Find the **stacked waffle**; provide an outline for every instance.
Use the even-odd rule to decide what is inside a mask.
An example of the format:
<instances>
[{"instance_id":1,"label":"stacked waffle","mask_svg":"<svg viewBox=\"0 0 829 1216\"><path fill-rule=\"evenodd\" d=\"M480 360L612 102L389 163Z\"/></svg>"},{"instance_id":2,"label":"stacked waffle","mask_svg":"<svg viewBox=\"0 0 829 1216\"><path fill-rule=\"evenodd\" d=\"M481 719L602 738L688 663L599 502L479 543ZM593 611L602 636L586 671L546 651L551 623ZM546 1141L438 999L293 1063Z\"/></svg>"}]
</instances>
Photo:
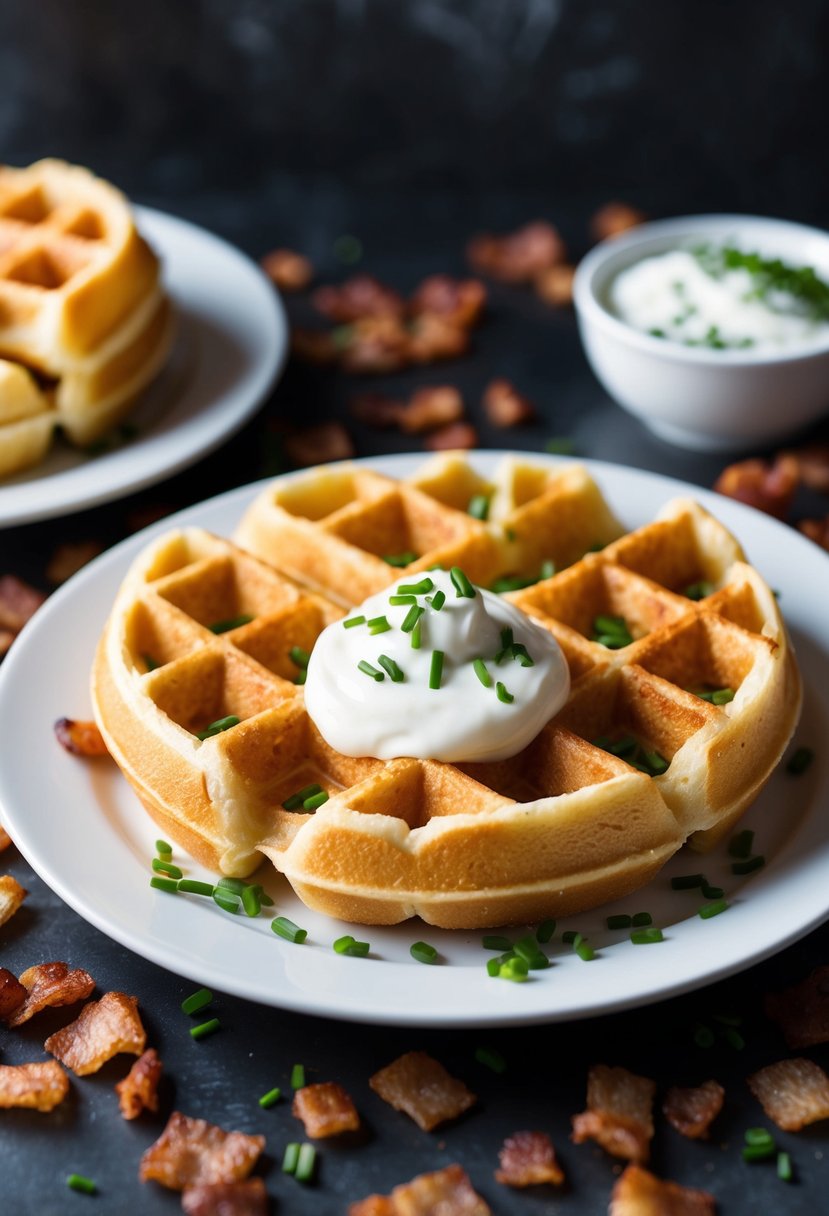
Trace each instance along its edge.
<instances>
[{"instance_id":1,"label":"stacked waffle","mask_svg":"<svg viewBox=\"0 0 829 1216\"><path fill-rule=\"evenodd\" d=\"M89 446L121 420L166 359L171 341L171 308L162 288L159 261L137 230L127 201L119 191L87 170L55 160L44 160L24 169L0 167L0 473L10 473L41 460L57 425L74 445ZM16 370L23 366L38 378L36 383Z\"/></svg>"},{"instance_id":2,"label":"stacked waffle","mask_svg":"<svg viewBox=\"0 0 829 1216\"><path fill-rule=\"evenodd\" d=\"M249 509L235 538L245 549L196 530L168 534L140 555L121 589L99 648L93 674L93 702L107 745L152 816L182 846L214 870L246 875L267 855L306 903L335 917L361 923L394 923L416 914L438 926L473 928L570 914L622 896L644 884L685 841L708 848L732 825L767 780L792 734L800 708L800 680L774 597L724 528L694 502L677 499L652 523L625 535L588 474L576 465L554 471L508 460L489 484L461 457L433 462L406 484L354 467L315 471L268 487ZM340 756L325 742L306 712L291 648L310 649L322 628L365 595L388 586L402 573L383 558L409 558L404 575L451 562L485 585L508 577L531 584L509 593L512 602L555 635L569 663L572 689L567 704L521 753L503 761L449 764L405 757L390 761ZM595 621L623 617L630 636L614 649L595 638ZM325 790L329 799L311 811L291 796L311 785ZM459 509L483 493L492 508L485 523ZM643 772L639 754L660 756L661 766ZM728 689L733 699L713 698L711 689Z\"/></svg>"}]
</instances>

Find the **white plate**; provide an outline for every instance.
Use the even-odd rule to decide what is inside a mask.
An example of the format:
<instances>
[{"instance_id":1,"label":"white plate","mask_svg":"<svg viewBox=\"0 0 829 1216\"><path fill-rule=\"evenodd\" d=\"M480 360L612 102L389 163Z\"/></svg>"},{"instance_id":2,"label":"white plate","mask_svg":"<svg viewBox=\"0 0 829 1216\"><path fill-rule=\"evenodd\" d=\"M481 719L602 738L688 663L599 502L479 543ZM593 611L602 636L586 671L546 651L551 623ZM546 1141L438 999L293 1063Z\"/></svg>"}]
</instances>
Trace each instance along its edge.
<instances>
[{"instance_id":1,"label":"white plate","mask_svg":"<svg viewBox=\"0 0 829 1216\"><path fill-rule=\"evenodd\" d=\"M137 428L136 439L93 458L58 439L43 464L0 482L0 527L22 524L94 506L156 482L196 461L241 427L262 403L284 361L289 341L284 311L276 291L256 265L235 247L197 226L149 208L135 208L138 225L162 260L164 281L175 309L178 327L170 362L143 395L128 421Z\"/></svg>"},{"instance_id":2,"label":"white plate","mask_svg":"<svg viewBox=\"0 0 829 1216\"><path fill-rule=\"evenodd\" d=\"M813 767L799 779L778 771L746 820L768 865L747 880L733 877L724 847L702 860L683 850L649 887L614 906L580 916L571 922L599 948L596 960L585 964L557 939L550 949L554 965L521 985L487 977L480 933L439 931L415 921L392 928L354 928L354 936L372 943L369 959L341 957L330 946L348 927L306 910L279 876L267 880L277 910L308 929L308 942L297 947L272 935L269 916L248 920L228 915L200 897L172 895L150 889L148 879L157 831L114 766L72 758L55 742L51 724L60 716L90 717L87 683L93 650L111 602L131 560L152 536L177 525L194 524L229 536L259 486L243 487L166 519L101 556L54 595L26 627L0 669L0 720L3 724L0 805L12 836L41 877L77 912L126 947L190 979L272 1005L338 1018L393 1024L482 1026L559 1020L622 1009L688 990L742 969L806 933L829 915L829 775L822 746L829 716L829 657L826 640L826 605L829 601L829 558L799 534L758 512L702 490L641 471L588 462L588 466L626 525L646 523L671 496L692 494L734 531L771 585L779 589L806 680L806 705L797 740L817 748ZM704 921L696 915L701 892L671 891L668 876L702 869L711 883L724 886L732 906L723 915ZM649 910L667 938L661 945L636 946L604 926L608 912ZM422 458L411 455L368 460L369 466L398 477L410 473ZM411 959L408 946L420 938L434 943L444 962L426 967ZM485 473L500 454L478 453L473 462ZM208 877L177 850L188 876Z\"/></svg>"}]
</instances>

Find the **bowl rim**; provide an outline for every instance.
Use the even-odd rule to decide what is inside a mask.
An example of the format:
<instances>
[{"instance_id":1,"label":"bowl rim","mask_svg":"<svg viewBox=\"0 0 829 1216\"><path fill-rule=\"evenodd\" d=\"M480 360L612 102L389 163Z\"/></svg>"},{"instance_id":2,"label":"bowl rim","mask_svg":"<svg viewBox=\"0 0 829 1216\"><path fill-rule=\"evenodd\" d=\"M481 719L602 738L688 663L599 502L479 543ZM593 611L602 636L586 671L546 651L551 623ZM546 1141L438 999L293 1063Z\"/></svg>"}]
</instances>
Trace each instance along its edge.
<instances>
[{"instance_id":1,"label":"bowl rim","mask_svg":"<svg viewBox=\"0 0 829 1216\"><path fill-rule=\"evenodd\" d=\"M779 218L735 213L705 213L647 221L618 236L605 239L588 252L577 265L573 287L573 301L580 323L597 326L607 334L648 354L658 356L669 362L696 364L717 368L752 367L797 363L825 357L829 352L829 330L823 339L779 351L758 351L750 349L715 350L703 347L691 347L659 338L638 330L612 313L599 297L597 282L607 263L653 241L657 243L670 236L682 237L726 227L764 228L802 235L825 242L829 260L829 231L814 226Z\"/></svg>"}]
</instances>

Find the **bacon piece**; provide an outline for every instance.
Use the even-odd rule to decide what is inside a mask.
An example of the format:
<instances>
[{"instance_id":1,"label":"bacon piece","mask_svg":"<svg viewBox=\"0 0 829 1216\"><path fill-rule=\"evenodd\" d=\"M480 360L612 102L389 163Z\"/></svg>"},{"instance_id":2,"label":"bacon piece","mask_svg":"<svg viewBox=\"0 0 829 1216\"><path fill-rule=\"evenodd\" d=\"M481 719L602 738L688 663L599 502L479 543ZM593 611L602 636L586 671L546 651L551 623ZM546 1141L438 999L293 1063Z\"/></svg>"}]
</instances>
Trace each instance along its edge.
<instances>
[{"instance_id":1,"label":"bacon piece","mask_svg":"<svg viewBox=\"0 0 829 1216\"><path fill-rule=\"evenodd\" d=\"M346 324L366 318L377 317L403 318L406 306L403 298L394 290L384 285L371 275L357 274L346 280L342 284L321 286L312 294L312 302L318 311L336 324Z\"/></svg>"},{"instance_id":2,"label":"bacon piece","mask_svg":"<svg viewBox=\"0 0 829 1216\"><path fill-rule=\"evenodd\" d=\"M498 378L488 383L484 391L482 402L484 410L491 424L499 428L507 428L531 422L536 418L536 409L529 399L519 393L511 382L503 378Z\"/></svg>"},{"instance_id":3,"label":"bacon piece","mask_svg":"<svg viewBox=\"0 0 829 1216\"><path fill-rule=\"evenodd\" d=\"M810 445L793 450L787 454L797 461L800 477L803 483L811 489L823 494L829 494L829 443Z\"/></svg>"},{"instance_id":4,"label":"bacon piece","mask_svg":"<svg viewBox=\"0 0 829 1216\"><path fill-rule=\"evenodd\" d=\"M182 1195L182 1209L186 1216L268 1216L268 1198L264 1181L257 1177L228 1183L200 1184L186 1188Z\"/></svg>"},{"instance_id":5,"label":"bacon piece","mask_svg":"<svg viewBox=\"0 0 829 1216\"><path fill-rule=\"evenodd\" d=\"M463 416L463 400L458 389L451 385L438 385L424 387L415 391L399 417L399 425L404 432L414 434L436 429L457 421Z\"/></svg>"},{"instance_id":6,"label":"bacon piece","mask_svg":"<svg viewBox=\"0 0 829 1216\"><path fill-rule=\"evenodd\" d=\"M550 1136L543 1132L519 1131L506 1139L499 1153L500 1169L494 1173L497 1182L514 1187L523 1187L545 1183L559 1185L564 1182L564 1174L557 1160Z\"/></svg>"},{"instance_id":7,"label":"bacon piece","mask_svg":"<svg viewBox=\"0 0 829 1216\"><path fill-rule=\"evenodd\" d=\"M54 551L46 568L46 576L50 583L59 585L66 581L79 570L102 552L104 547L99 541L85 541L74 543L65 543L58 546Z\"/></svg>"},{"instance_id":8,"label":"bacon piece","mask_svg":"<svg viewBox=\"0 0 829 1216\"><path fill-rule=\"evenodd\" d=\"M410 1116L422 1130L428 1131L445 1122L458 1117L477 1102L477 1098L462 1081L452 1077L440 1062L423 1052L416 1051L404 1054L370 1078L369 1085L382 1099Z\"/></svg>"},{"instance_id":9,"label":"bacon piece","mask_svg":"<svg viewBox=\"0 0 829 1216\"><path fill-rule=\"evenodd\" d=\"M516 284L530 282L551 266L563 261L566 255L565 246L557 230L547 221L538 220L529 223L511 233L498 236L486 232L475 237L467 244L467 258L475 271L504 282Z\"/></svg>"},{"instance_id":10,"label":"bacon piece","mask_svg":"<svg viewBox=\"0 0 829 1216\"><path fill-rule=\"evenodd\" d=\"M825 965L816 969L799 984L776 994L766 994L764 1005L766 1015L781 1028L788 1047L795 1050L829 1042L829 966Z\"/></svg>"},{"instance_id":11,"label":"bacon piece","mask_svg":"<svg viewBox=\"0 0 829 1216\"><path fill-rule=\"evenodd\" d=\"M144 1152L140 1163L139 1176L141 1181L154 1180L173 1190L204 1184L232 1183L245 1179L254 1167L265 1145L265 1136L226 1131L217 1125L173 1111L161 1136Z\"/></svg>"},{"instance_id":12,"label":"bacon piece","mask_svg":"<svg viewBox=\"0 0 829 1216\"><path fill-rule=\"evenodd\" d=\"M28 893L11 875L0 876L0 926L4 924L14 916L22 904Z\"/></svg>"},{"instance_id":13,"label":"bacon piece","mask_svg":"<svg viewBox=\"0 0 829 1216\"><path fill-rule=\"evenodd\" d=\"M809 1124L829 1118L829 1076L813 1061L803 1058L785 1059L761 1069L746 1079L752 1093L762 1106L767 1116L782 1130L797 1131Z\"/></svg>"},{"instance_id":14,"label":"bacon piece","mask_svg":"<svg viewBox=\"0 0 829 1216\"><path fill-rule=\"evenodd\" d=\"M70 970L65 962L51 962L33 966L24 971L19 978L26 993L25 1000L8 1019L9 1027L14 1028L23 1024L45 1008L66 1006L88 997L95 988L95 981L87 971L80 969Z\"/></svg>"},{"instance_id":15,"label":"bacon piece","mask_svg":"<svg viewBox=\"0 0 829 1216\"><path fill-rule=\"evenodd\" d=\"M715 491L754 507L780 519L784 519L789 511L799 480L798 462L791 454L781 453L776 456L771 464L759 459L750 459L728 466L720 475L714 485Z\"/></svg>"},{"instance_id":16,"label":"bacon piece","mask_svg":"<svg viewBox=\"0 0 829 1216\"><path fill-rule=\"evenodd\" d=\"M339 352L338 346L332 334L326 331L301 327L294 327L291 331L291 353L303 362L323 366L335 363Z\"/></svg>"},{"instance_id":17,"label":"bacon piece","mask_svg":"<svg viewBox=\"0 0 829 1216\"><path fill-rule=\"evenodd\" d=\"M593 236L598 241L618 236L634 227L638 226L647 220L646 214L639 209L625 202L612 201L599 208L593 215L590 221L590 228Z\"/></svg>"},{"instance_id":18,"label":"bacon piece","mask_svg":"<svg viewBox=\"0 0 829 1216\"><path fill-rule=\"evenodd\" d=\"M553 307L563 307L571 304L573 299L573 286L575 275L575 267L569 264L563 263L543 271L535 280L535 288L538 295L544 302Z\"/></svg>"},{"instance_id":19,"label":"bacon piece","mask_svg":"<svg viewBox=\"0 0 829 1216\"><path fill-rule=\"evenodd\" d=\"M612 1155L637 1162L646 1161L654 1131L652 1109L656 1085L652 1080L634 1074L625 1069L598 1065L588 1069L587 1110L573 1117L573 1141L580 1144L591 1137Z\"/></svg>"},{"instance_id":20,"label":"bacon piece","mask_svg":"<svg viewBox=\"0 0 829 1216\"><path fill-rule=\"evenodd\" d=\"M399 425L401 415L406 408L403 402L394 399L383 393L371 392L357 395L351 398L349 405L350 411L355 418L369 426L384 429L395 427Z\"/></svg>"},{"instance_id":21,"label":"bacon piece","mask_svg":"<svg viewBox=\"0 0 829 1216\"><path fill-rule=\"evenodd\" d=\"M0 1020L7 1021L23 1003L26 999L28 994L26 988L10 970L0 967Z\"/></svg>"},{"instance_id":22,"label":"bacon piece","mask_svg":"<svg viewBox=\"0 0 829 1216\"><path fill-rule=\"evenodd\" d=\"M448 450L470 450L478 447L478 435L475 427L468 423L462 422L457 422L433 432L424 440L424 445L427 449L435 451Z\"/></svg>"},{"instance_id":23,"label":"bacon piece","mask_svg":"<svg viewBox=\"0 0 829 1216\"><path fill-rule=\"evenodd\" d=\"M80 1076L98 1071L106 1061L122 1051L139 1055L145 1050L146 1034L137 1010L137 998L118 992L108 992L99 1001L86 1004L77 1019L50 1036L44 1044L44 1049L55 1055L58 1060Z\"/></svg>"},{"instance_id":24,"label":"bacon piece","mask_svg":"<svg viewBox=\"0 0 829 1216\"><path fill-rule=\"evenodd\" d=\"M410 307L413 314L427 313L439 316L460 328L470 328L479 321L486 304L487 292L485 285L476 279L455 279L448 275L437 274L425 278L411 298Z\"/></svg>"},{"instance_id":25,"label":"bacon piece","mask_svg":"<svg viewBox=\"0 0 829 1216\"><path fill-rule=\"evenodd\" d=\"M0 576L0 628L15 634L19 632L45 600L46 596L22 580L12 575Z\"/></svg>"},{"instance_id":26,"label":"bacon piece","mask_svg":"<svg viewBox=\"0 0 829 1216\"><path fill-rule=\"evenodd\" d=\"M115 1085L122 1116L128 1120L134 1119L145 1109L155 1112L159 1109L157 1090L162 1070L162 1063L155 1049L150 1047L133 1064L127 1076Z\"/></svg>"},{"instance_id":27,"label":"bacon piece","mask_svg":"<svg viewBox=\"0 0 829 1216\"><path fill-rule=\"evenodd\" d=\"M829 514L821 519L803 519L796 524L799 531L800 531L811 540L823 548L829 551Z\"/></svg>"},{"instance_id":28,"label":"bacon piece","mask_svg":"<svg viewBox=\"0 0 829 1216\"><path fill-rule=\"evenodd\" d=\"M662 1107L664 1115L675 1129L681 1134L691 1139L706 1138L711 1124L722 1108L725 1092L722 1086L714 1080L709 1080L699 1086L686 1088L673 1087L668 1090Z\"/></svg>"},{"instance_id":29,"label":"bacon piece","mask_svg":"<svg viewBox=\"0 0 829 1216\"><path fill-rule=\"evenodd\" d=\"M303 290L308 287L313 277L313 268L309 259L303 255L286 248L278 248L263 256L260 263L263 271L279 290L290 293Z\"/></svg>"},{"instance_id":30,"label":"bacon piece","mask_svg":"<svg viewBox=\"0 0 829 1216\"><path fill-rule=\"evenodd\" d=\"M66 1097L69 1091L69 1079L64 1070L54 1061L28 1063L16 1066L0 1065L0 1108L7 1109L12 1107L33 1109L44 1112L50 1111Z\"/></svg>"},{"instance_id":31,"label":"bacon piece","mask_svg":"<svg viewBox=\"0 0 829 1216\"><path fill-rule=\"evenodd\" d=\"M90 720L76 720L64 717L55 722L54 729L56 737L65 750L74 755L86 758L106 756L108 751L102 735L96 723Z\"/></svg>"},{"instance_id":32,"label":"bacon piece","mask_svg":"<svg viewBox=\"0 0 829 1216\"><path fill-rule=\"evenodd\" d=\"M335 332L335 340L339 354L339 364L344 371L354 374L379 374L397 371L409 364L411 358L410 335L404 324L396 317L388 315L378 315L361 318Z\"/></svg>"},{"instance_id":33,"label":"bacon piece","mask_svg":"<svg viewBox=\"0 0 829 1216\"><path fill-rule=\"evenodd\" d=\"M332 1081L305 1086L296 1091L291 1112L303 1122L307 1136L314 1138L324 1138L359 1129L360 1121L358 1113L349 1094L342 1086Z\"/></svg>"},{"instance_id":34,"label":"bacon piece","mask_svg":"<svg viewBox=\"0 0 829 1216\"><path fill-rule=\"evenodd\" d=\"M11 838L0 823L0 852L3 852L7 848L11 846L13 842Z\"/></svg>"},{"instance_id":35,"label":"bacon piece","mask_svg":"<svg viewBox=\"0 0 829 1216\"><path fill-rule=\"evenodd\" d=\"M613 1188L608 1216L716 1216L716 1202L714 1196L705 1191L684 1187L672 1181L661 1180L646 1170L636 1165L628 1165Z\"/></svg>"},{"instance_id":36,"label":"bacon piece","mask_svg":"<svg viewBox=\"0 0 829 1216\"><path fill-rule=\"evenodd\" d=\"M491 1216L491 1208L474 1190L466 1171L459 1164L452 1164L440 1170L416 1176L409 1182L396 1186L389 1196L372 1195L363 1200L349 1205L348 1216Z\"/></svg>"},{"instance_id":37,"label":"bacon piece","mask_svg":"<svg viewBox=\"0 0 829 1216\"><path fill-rule=\"evenodd\" d=\"M424 312L417 315L411 323L406 348L409 361L419 364L424 364L458 358L468 351L470 343L468 328L458 325L454 320L436 313Z\"/></svg>"},{"instance_id":38,"label":"bacon piece","mask_svg":"<svg viewBox=\"0 0 829 1216\"><path fill-rule=\"evenodd\" d=\"M339 422L327 422L301 430L285 437L284 442L285 452L295 465L306 466L352 458L354 454L354 447L348 432Z\"/></svg>"}]
</instances>

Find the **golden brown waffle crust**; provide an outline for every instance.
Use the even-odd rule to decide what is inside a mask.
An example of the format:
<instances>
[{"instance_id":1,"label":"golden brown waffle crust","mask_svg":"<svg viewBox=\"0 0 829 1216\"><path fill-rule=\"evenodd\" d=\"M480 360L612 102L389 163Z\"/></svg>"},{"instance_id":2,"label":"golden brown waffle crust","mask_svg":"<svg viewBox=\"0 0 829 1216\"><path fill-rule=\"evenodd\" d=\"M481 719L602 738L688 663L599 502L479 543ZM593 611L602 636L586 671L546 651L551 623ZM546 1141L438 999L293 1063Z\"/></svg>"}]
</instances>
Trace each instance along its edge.
<instances>
[{"instance_id":1,"label":"golden brown waffle crust","mask_svg":"<svg viewBox=\"0 0 829 1216\"><path fill-rule=\"evenodd\" d=\"M248 874L266 854L309 906L345 921L392 924L413 916L449 928L477 928L569 915L623 896L646 883L685 841L707 848L728 831L770 776L793 732L800 711L800 678L775 598L725 528L693 501L675 500L651 523L625 535L585 470L572 466L535 480L512 465L496 475L503 506L485 526L446 502L459 478L451 458L446 486L438 464L403 485L355 467L321 471L264 490L237 532L248 550L195 529L164 535L137 559L124 582L98 649L91 682L95 715L116 760L161 828L212 870ZM509 597L557 637L571 668L572 690L568 704L521 754L503 762L454 765L408 758L387 762L338 756L309 721L287 655L292 644L310 648L318 631L343 614L344 589L397 578L399 570L377 567L378 542L399 541L401 518L412 536L435 537L464 563L464 543L493 579L538 556L538 528L571 518L585 521L578 561ZM599 740L626 730L671 762L663 775L651 776L611 752ZM591 639L589 621L600 611L625 616L635 640L615 652ZM287 811L281 805L297 788L319 783L330 796L314 813ZM229 712L241 723L201 742L195 733ZM697 694L710 686L734 688L733 701L716 706ZM241 612L254 618L217 636L207 624ZM682 592L686 585L703 580L712 585L698 602ZM569 525L561 527L561 545L576 543Z\"/></svg>"}]
</instances>

